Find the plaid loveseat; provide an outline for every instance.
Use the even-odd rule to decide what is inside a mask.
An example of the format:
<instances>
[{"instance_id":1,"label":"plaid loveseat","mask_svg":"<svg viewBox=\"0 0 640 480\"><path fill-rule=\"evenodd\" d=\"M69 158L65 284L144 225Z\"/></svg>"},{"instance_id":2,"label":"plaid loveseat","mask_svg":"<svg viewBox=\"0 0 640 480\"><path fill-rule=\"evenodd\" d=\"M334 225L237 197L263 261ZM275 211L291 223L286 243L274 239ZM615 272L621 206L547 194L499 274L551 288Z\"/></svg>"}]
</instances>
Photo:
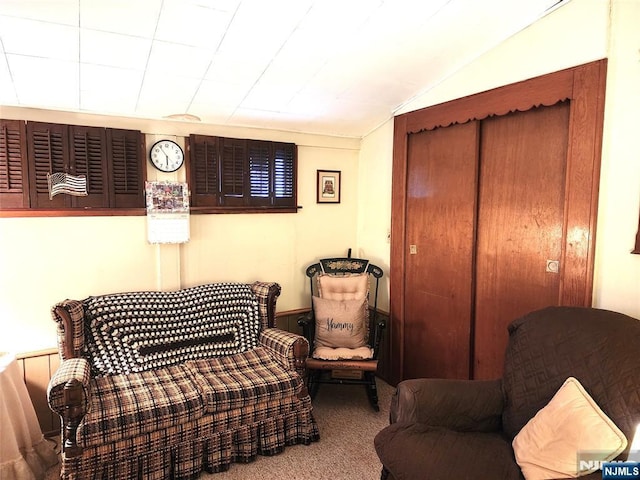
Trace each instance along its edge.
<instances>
[{"instance_id":1,"label":"plaid loveseat","mask_svg":"<svg viewBox=\"0 0 640 480\"><path fill-rule=\"evenodd\" d=\"M62 363L50 382L47 393L50 408L62 418L62 479L184 479L197 477L201 471L216 472L227 470L232 462L251 462L258 454L273 455L294 444L309 444L319 438L310 399L302 380L302 373L309 346L304 337L274 328L275 304L280 292L279 284L256 282L252 284L218 283L198 286L171 292L133 292L90 297L82 301L66 300L52 307L52 315L58 326L58 341Z\"/></svg>"}]
</instances>

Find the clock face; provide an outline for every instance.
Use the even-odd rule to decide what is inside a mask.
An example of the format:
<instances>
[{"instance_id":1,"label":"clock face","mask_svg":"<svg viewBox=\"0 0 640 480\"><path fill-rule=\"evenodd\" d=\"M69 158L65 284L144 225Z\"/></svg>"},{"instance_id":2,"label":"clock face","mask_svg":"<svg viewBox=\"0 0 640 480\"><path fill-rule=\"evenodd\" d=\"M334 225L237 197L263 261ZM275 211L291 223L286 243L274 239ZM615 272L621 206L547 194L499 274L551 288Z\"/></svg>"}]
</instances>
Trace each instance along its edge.
<instances>
[{"instance_id":1,"label":"clock face","mask_svg":"<svg viewBox=\"0 0 640 480\"><path fill-rule=\"evenodd\" d=\"M181 147L176 142L169 140L160 140L151 147L150 154L150 161L157 169L163 172L173 172L179 169L184 164L184 153Z\"/></svg>"}]
</instances>

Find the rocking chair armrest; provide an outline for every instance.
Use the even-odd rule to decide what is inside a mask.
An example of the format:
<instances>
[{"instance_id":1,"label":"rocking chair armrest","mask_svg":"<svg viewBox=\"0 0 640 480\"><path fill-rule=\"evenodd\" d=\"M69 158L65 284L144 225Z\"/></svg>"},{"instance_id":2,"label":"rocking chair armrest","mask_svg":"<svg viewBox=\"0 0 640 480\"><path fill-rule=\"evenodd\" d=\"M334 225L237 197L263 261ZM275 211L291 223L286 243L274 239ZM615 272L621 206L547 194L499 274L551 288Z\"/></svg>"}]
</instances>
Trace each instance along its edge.
<instances>
[{"instance_id":1,"label":"rocking chair armrest","mask_svg":"<svg viewBox=\"0 0 640 480\"><path fill-rule=\"evenodd\" d=\"M302 328L304 337L306 338L308 342L312 343L313 339L315 324L315 320L313 311L310 311L304 315L299 317L297 321L298 326Z\"/></svg>"},{"instance_id":2,"label":"rocking chair armrest","mask_svg":"<svg viewBox=\"0 0 640 480\"><path fill-rule=\"evenodd\" d=\"M395 393L392 398L390 412L390 423L403 422L418 422L433 426L440 426L459 431L479 431L483 432L498 431L501 427L501 418L504 405L504 400L501 380L463 380L422 378L407 380L400 382Z\"/></svg>"},{"instance_id":3,"label":"rocking chair armrest","mask_svg":"<svg viewBox=\"0 0 640 480\"><path fill-rule=\"evenodd\" d=\"M267 328L262 331L259 338L259 342L263 347L267 348L274 357L285 369L295 371L304 377L305 363L309 353L309 343L304 337L295 333L282 330L278 328Z\"/></svg>"}]
</instances>

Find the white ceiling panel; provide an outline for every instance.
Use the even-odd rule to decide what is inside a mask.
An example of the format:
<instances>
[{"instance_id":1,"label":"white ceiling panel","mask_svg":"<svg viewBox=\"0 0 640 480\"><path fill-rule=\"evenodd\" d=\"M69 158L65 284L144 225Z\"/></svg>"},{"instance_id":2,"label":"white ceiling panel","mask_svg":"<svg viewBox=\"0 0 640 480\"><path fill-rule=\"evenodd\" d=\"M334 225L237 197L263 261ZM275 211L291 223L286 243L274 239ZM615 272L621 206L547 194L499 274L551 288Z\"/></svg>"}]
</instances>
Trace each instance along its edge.
<instances>
[{"instance_id":1,"label":"white ceiling panel","mask_svg":"<svg viewBox=\"0 0 640 480\"><path fill-rule=\"evenodd\" d=\"M79 110L78 64L73 62L8 54L6 56L17 96L20 102L28 105L65 110Z\"/></svg>"},{"instance_id":2,"label":"white ceiling panel","mask_svg":"<svg viewBox=\"0 0 640 480\"><path fill-rule=\"evenodd\" d=\"M83 111L98 113L102 112L113 113L124 111L134 112L137 104L139 93L141 88L144 71L89 64L81 64L80 71L80 100Z\"/></svg>"},{"instance_id":3,"label":"white ceiling panel","mask_svg":"<svg viewBox=\"0 0 640 480\"><path fill-rule=\"evenodd\" d=\"M77 61L79 48L79 29L72 26L19 18L0 16L0 29L4 51L9 54L14 53L22 55L63 60Z\"/></svg>"},{"instance_id":4,"label":"white ceiling panel","mask_svg":"<svg viewBox=\"0 0 640 480\"><path fill-rule=\"evenodd\" d=\"M156 30L162 4L162 0L80 0L80 27L147 38L153 38ZM28 0L21 0L27 3L38 3Z\"/></svg>"},{"instance_id":5,"label":"white ceiling panel","mask_svg":"<svg viewBox=\"0 0 640 480\"><path fill-rule=\"evenodd\" d=\"M0 3L0 15L6 15L12 17L43 21L53 23L74 26L78 26L79 10L79 4L78 0L39 0L35 1L15 0L2 0Z\"/></svg>"},{"instance_id":6,"label":"white ceiling panel","mask_svg":"<svg viewBox=\"0 0 640 480\"><path fill-rule=\"evenodd\" d=\"M223 11L192 3L172 2L167 2L166 6L162 9L155 34L155 38L166 42L170 42L216 50L227 29L232 18L233 12Z\"/></svg>"},{"instance_id":7,"label":"white ceiling panel","mask_svg":"<svg viewBox=\"0 0 640 480\"><path fill-rule=\"evenodd\" d=\"M80 62L98 65L110 66L128 69L137 69L144 72L151 49L152 40L148 38L136 37L114 33L85 29L81 29L80 34Z\"/></svg>"},{"instance_id":8,"label":"white ceiling panel","mask_svg":"<svg viewBox=\"0 0 640 480\"><path fill-rule=\"evenodd\" d=\"M399 107L534 21L569 0L312 0L0 0L0 105L59 109L161 119L173 114L196 114L203 122L345 136L361 137L391 117Z\"/></svg>"}]
</instances>

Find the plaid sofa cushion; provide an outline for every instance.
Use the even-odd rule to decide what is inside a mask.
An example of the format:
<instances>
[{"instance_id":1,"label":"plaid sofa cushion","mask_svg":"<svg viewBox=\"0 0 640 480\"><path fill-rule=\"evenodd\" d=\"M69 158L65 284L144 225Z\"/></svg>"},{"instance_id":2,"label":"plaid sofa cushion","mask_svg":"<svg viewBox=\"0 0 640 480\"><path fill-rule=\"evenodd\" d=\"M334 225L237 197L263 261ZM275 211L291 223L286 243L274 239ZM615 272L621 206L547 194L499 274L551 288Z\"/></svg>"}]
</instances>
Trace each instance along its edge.
<instances>
[{"instance_id":1,"label":"plaid sofa cushion","mask_svg":"<svg viewBox=\"0 0 640 480\"><path fill-rule=\"evenodd\" d=\"M114 294L91 297L84 300L85 319L86 353L92 367L92 374L96 376L137 372L159 368L193 359L239 353L257 346L260 329L258 302L249 285L238 283L214 283L170 292L152 291Z\"/></svg>"},{"instance_id":2,"label":"plaid sofa cushion","mask_svg":"<svg viewBox=\"0 0 640 480\"><path fill-rule=\"evenodd\" d=\"M77 433L77 442L83 446L100 445L141 434L174 426L202 417L204 411L202 398L191 378L190 372L181 364L151 371L121 375L98 377L90 381L92 394L88 412L79 426Z\"/></svg>"},{"instance_id":3,"label":"plaid sofa cushion","mask_svg":"<svg viewBox=\"0 0 640 480\"><path fill-rule=\"evenodd\" d=\"M259 347L249 351L229 356L190 361L186 364L193 374L198 387L203 394L206 412L219 412L236 408L242 408L259 402L289 398L299 392L302 387L301 377L293 371L287 371L272 358L264 347Z\"/></svg>"}]
</instances>

